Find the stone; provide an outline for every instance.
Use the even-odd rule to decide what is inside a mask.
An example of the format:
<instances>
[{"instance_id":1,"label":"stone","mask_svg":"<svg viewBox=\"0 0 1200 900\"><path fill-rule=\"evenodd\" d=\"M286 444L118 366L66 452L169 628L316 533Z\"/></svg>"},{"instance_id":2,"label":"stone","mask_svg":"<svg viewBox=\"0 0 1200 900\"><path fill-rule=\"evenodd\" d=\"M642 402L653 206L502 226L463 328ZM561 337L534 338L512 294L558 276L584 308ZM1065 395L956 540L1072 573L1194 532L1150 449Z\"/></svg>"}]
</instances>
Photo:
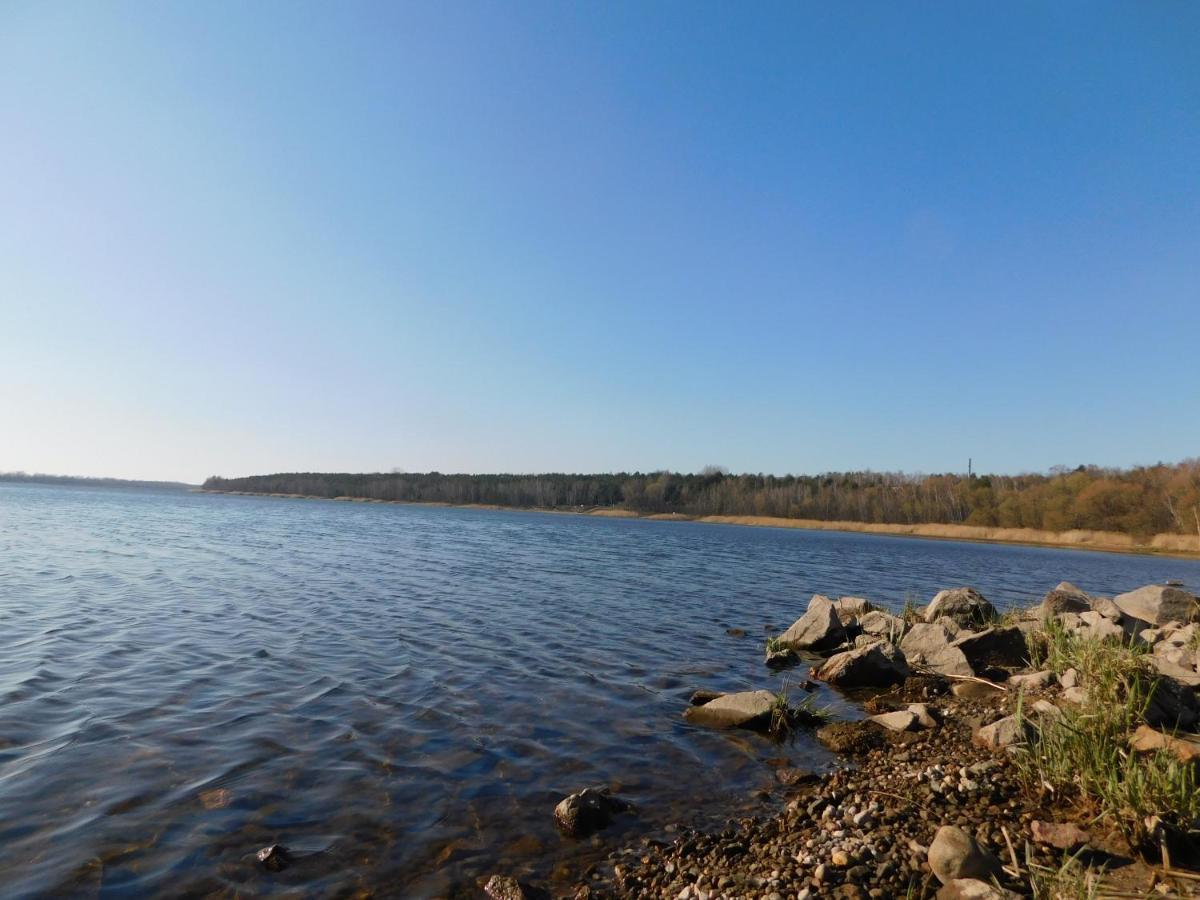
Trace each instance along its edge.
<instances>
[{"instance_id":1,"label":"stone","mask_svg":"<svg viewBox=\"0 0 1200 900\"><path fill-rule=\"evenodd\" d=\"M830 855L830 862L835 866L842 868L849 866L851 861L849 855L846 851L839 848L832 851Z\"/></svg>"},{"instance_id":2,"label":"stone","mask_svg":"<svg viewBox=\"0 0 1200 900\"><path fill-rule=\"evenodd\" d=\"M1008 716L977 729L972 739L976 745L995 750L1028 740L1030 736L1030 726L1028 721L1020 720L1015 716Z\"/></svg>"},{"instance_id":3,"label":"stone","mask_svg":"<svg viewBox=\"0 0 1200 900\"><path fill-rule=\"evenodd\" d=\"M1076 586L1068 582L1062 582L1046 594L1039 609L1040 617L1044 620L1050 619L1066 612L1081 613L1092 609L1092 598Z\"/></svg>"},{"instance_id":4,"label":"stone","mask_svg":"<svg viewBox=\"0 0 1200 900\"><path fill-rule=\"evenodd\" d=\"M1194 762L1200 759L1200 735L1180 734L1172 736L1156 730L1144 724L1138 727L1130 738L1130 745L1136 752L1145 753L1167 750L1171 752L1182 762Z\"/></svg>"},{"instance_id":5,"label":"stone","mask_svg":"<svg viewBox=\"0 0 1200 900\"><path fill-rule=\"evenodd\" d=\"M256 855L257 860L267 869L271 871L280 871L288 866L292 860L292 854L284 845L274 844L260 849Z\"/></svg>"},{"instance_id":6,"label":"stone","mask_svg":"<svg viewBox=\"0 0 1200 900\"><path fill-rule=\"evenodd\" d=\"M799 657L794 649L790 647L777 647L769 646L766 651L765 658L765 664L768 668L776 670L789 667L795 665L799 662Z\"/></svg>"},{"instance_id":7,"label":"stone","mask_svg":"<svg viewBox=\"0 0 1200 900\"><path fill-rule=\"evenodd\" d=\"M890 639L904 631L904 621L899 617L881 610L873 610L858 618L858 628L864 634L881 636Z\"/></svg>"},{"instance_id":8,"label":"stone","mask_svg":"<svg viewBox=\"0 0 1200 900\"><path fill-rule=\"evenodd\" d=\"M970 627L974 625L985 625L997 617L997 612L993 605L972 587L961 587L938 592L925 610L925 622L933 622L940 616L946 615L963 627Z\"/></svg>"},{"instance_id":9,"label":"stone","mask_svg":"<svg viewBox=\"0 0 1200 900\"><path fill-rule=\"evenodd\" d=\"M1085 845L1090 841L1090 834L1072 823L1049 823L1033 820L1031 824L1032 837L1035 842L1052 846L1065 851L1070 851Z\"/></svg>"},{"instance_id":10,"label":"stone","mask_svg":"<svg viewBox=\"0 0 1200 900\"><path fill-rule=\"evenodd\" d=\"M1065 670L1059 678L1059 681L1063 689L1066 690L1076 687L1078 683L1078 673L1074 666Z\"/></svg>"},{"instance_id":11,"label":"stone","mask_svg":"<svg viewBox=\"0 0 1200 900\"><path fill-rule=\"evenodd\" d=\"M689 701L691 705L696 706L703 705L724 695L724 692L701 689L697 689L692 694Z\"/></svg>"},{"instance_id":12,"label":"stone","mask_svg":"<svg viewBox=\"0 0 1200 900\"><path fill-rule=\"evenodd\" d=\"M819 776L810 770L806 769L790 767L780 767L775 770L775 775L776 779L780 784L790 787L813 782L819 780Z\"/></svg>"},{"instance_id":13,"label":"stone","mask_svg":"<svg viewBox=\"0 0 1200 900\"><path fill-rule=\"evenodd\" d=\"M1148 585L1117 596L1112 599L1123 615L1154 625L1162 625L1171 621L1190 622L1195 619L1200 608L1196 597L1181 588L1163 585Z\"/></svg>"},{"instance_id":14,"label":"stone","mask_svg":"<svg viewBox=\"0 0 1200 900\"><path fill-rule=\"evenodd\" d=\"M804 615L785 631L778 639L780 645L792 647L794 649L827 650L846 642L847 634L833 603L829 598L819 594L814 594Z\"/></svg>"},{"instance_id":15,"label":"stone","mask_svg":"<svg viewBox=\"0 0 1200 900\"><path fill-rule=\"evenodd\" d=\"M608 826L611 822L613 815L630 809L630 805L624 801L612 796L607 788L588 788L564 798L555 808L554 815L556 824L561 832L568 837L577 838L586 837Z\"/></svg>"},{"instance_id":16,"label":"stone","mask_svg":"<svg viewBox=\"0 0 1200 900\"><path fill-rule=\"evenodd\" d=\"M813 670L813 677L831 684L846 687L862 687L887 686L903 682L910 672L903 654L893 644L882 642L836 654Z\"/></svg>"},{"instance_id":17,"label":"stone","mask_svg":"<svg viewBox=\"0 0 1200 900\"><path fill-rule=\"evenodd\" d=\"M1072 687L1064 690L1062 694L1063 701L1073 705L1081 705L1085 702L1087 697L1086 690L1081 687Z\"/></svg>"},{"instance_id":18,"label":"stone","mask_svg":"<svg viewBox=\"0 0 1200 900\"><path fill-rule=\"evenodd\" d=\"M900 647L910 665L916 665L941 675L954 676L971 676L975 674L965 654L962 650L953 646L954 636L939 623L915 623L903 636Z\"/></svg>"},{"instance_id":19,"label":"stone","mask_svg":"<svg viewBox=\"0 0 1200 900\"><path fill-rule=\"evenodd\" d=\"M865 721L832 723L816 730L816 737L821 744L833 752L841 754L860 754L884 747L886 743L884 732Z\"/></svg>"},{"instance_id":20,"label":"stone","mask_svg":"<svg viewBox=\"0 0 1200 900\"><path fill-rule=\"evenodd\" d=\"M839 618L843 625L848 625L874 609L874 605L863 597L839 597L833 604Z\"/></svg>"},{"instance_id":21,"label":"stone","mask_svg":"<svg viewBox=\"0 0 1200 900\"><path fill-rule=\"evenodd\" d=\"M1140 629L1139 624L1136 620L1122 619L1123 624L1119 624L1093 609L1079 615L1079 623L1075 629L1084 638L1097 640L1112 639L1123 641L1127 634Z\"/></svg>"},{"instance_id":22,"label":"stone","mask_svg":"<svg viewBox=\"0 0 1200 900\"><path fill-rule=\"evenodd\" d=\"M1092 609L1098 612L1105 617L1117 622L1121 621L1123 617L1121 610L1114 602L1111 598L1103 597L1092 597Z\"/></svg>"},{"instance_id":23,"label":"stone","mask_svg":"<svg viewBox=\"0 0 1200 900\"><path fill-rule=\"evenodd\" d=\"M963 636L953 642L951 646L962 651L972 669L978 672L989 667L1017 667L1025 664L1028 653L1024 632L1014 626L993 626L976 633Z\"/></svg>"},{"instance_id":24,"label":"stone","mask_svg":"<svg viewBox=\"0 0 1200 900\"><path fill-rule=\"evenodd\" d=\"M915 703L908 706L908 712L912 713L916 718L917 723L920 727L929 729L938 727L939 723L938 719L929 706L923 703Z\"/></svg>"},{"instance_id":25,"label":"stone","mask_svg":"<svg viewBox=\"0 0 1200 900\"><path fill-rule=\"evenodd\" d=\"M1008 685L1029 690L1036 690L1043 689L1053 684L1057 680L1054 672L1047 670L1036 672L1012 675L1007 681Z\"/></svg>"},{"instance_id":26,"label":"stone","mask_svg":"<svg viewBox=\"0 0 1200 900\"><path fill-rule=\"evenodd\" d=\"M1039 699L1033 703L1032 711L1042 720L1056 720L1061 717L1062 711L1059 707L1047 700L1043 699Z\"/></svg>"},{"instance_id":27,"label":"stone","mask_svg":"<svg viewBox=\"0 0 1200 900\"><path fill-rule=\"evenodd\" d=\"M777 696L766 690L753 691L725 694L701 705L691 706L683 712L685 720L692 724L718 728L747 727L754 728L768 725Z\"/></svg>"},{"instance_id":28,"label":"stone","mask_svg":"<svg viewBox=\"0 0 1200 900\"><path fill-rule=\"evenodd\" d=\"M978 879L960 878L950 881L942 886L936 895L937 900L1019 900L1021 895Z\"/></svg>"},{"instance_id":29,"label":"stone","mask_svg":"<svg viewBox=\"0 0 1200 900\"><path fill-rule=\"evenodd\" d=\"M956 826L944 825L937 832L928 850L928 862L931 870L943 885L957 879L974 878L985 880L999 873L1001 867L998 859L979 845L977 841L966 831Z\"/></svg>"},{"instance_id":30,"label":"stone","mask_svg":"<svg viewBox=\"0 0 1200 900\"><path fill-rule=\"evenodd\" d=\"M513 877L500 875L491 875L484 887L484 893L491 900L531 900L534 896L531 892L526 890L524 886Z\"/></svg>"},{"instance_id":31,"label":"stone","mask_svg":"<svg viewBox=\"0 0 1200 900\"><path fill-rule=\"evenodd\" d=\"M1192 653L1179 648L1174 653L1160 655L1156 654L1150 657L1150 661L1158 673L1190 687L1200 686L1200 675L1191 665L1193 658Z\"/></svg>"},{"instance_id":32,"label":"stone","mask_svg":"<svg viewBox=\"0 0 1200 900\"><path fill-rule=\"evenodd\" d=\"M1144 716L1147 725L1170 730L1180 729L1187 731L1194 728L1200 720L1200 705L1192 688L1172 678L1162 678L1155 680Z\"/></svg>"},{"instance_id":33,"label":"stone","mask_svg":"<svg viewBox=\"0 0 1200 900\"><path fill-rule=\"evenodd\" d=\"M912 711L897 711L876 715L869 717L869 721L881 726L888 730L896 732L902 732L913 730L917 723L917 717Z\"/></svg>"}]
</instances>

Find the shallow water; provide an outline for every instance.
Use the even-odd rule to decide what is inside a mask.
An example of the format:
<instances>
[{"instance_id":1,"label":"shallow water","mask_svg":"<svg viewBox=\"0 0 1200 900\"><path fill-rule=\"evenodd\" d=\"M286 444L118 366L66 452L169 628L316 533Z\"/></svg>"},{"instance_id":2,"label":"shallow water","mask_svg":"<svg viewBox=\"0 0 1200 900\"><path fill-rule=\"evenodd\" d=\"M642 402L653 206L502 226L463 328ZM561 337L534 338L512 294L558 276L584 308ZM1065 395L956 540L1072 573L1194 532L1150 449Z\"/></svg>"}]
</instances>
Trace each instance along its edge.
<instances>
[{"instance_id":1,"label":"shallow water","mask_svg":"<svg viewBox=\"0 0 1200 900\"><path fill-rule=\"evenodd\" d=\"M693 689L777 688L790 676L770 674L761 664L764 628L785 626L803 612L811 592L858 594L892 606L959 584L974 584L999 606L1032 602L1061 579L1107 595L1166 578L1200 587L1200 562L862 535L525 513L210 495L165 491L0 485L0 883L4 896L264 895L337 896L364 890L395 896L436 896L473 888L476 877L493 870L563 877L604 851L601 842L570 843L555 834L550 811L562 795L592 783L612 783L640 808L614 834L655 832L670 822L712 822L760 803L751 794L772 784L770 757L817 769L832 760L803 732L781 746L755 734L707 732L684 724L679 715ZM276 841L293 849L296 861L280 873L265 872L253 852ZM853 708L824 690L818 699L854 716Z\"/></svg>"}]
</instances>

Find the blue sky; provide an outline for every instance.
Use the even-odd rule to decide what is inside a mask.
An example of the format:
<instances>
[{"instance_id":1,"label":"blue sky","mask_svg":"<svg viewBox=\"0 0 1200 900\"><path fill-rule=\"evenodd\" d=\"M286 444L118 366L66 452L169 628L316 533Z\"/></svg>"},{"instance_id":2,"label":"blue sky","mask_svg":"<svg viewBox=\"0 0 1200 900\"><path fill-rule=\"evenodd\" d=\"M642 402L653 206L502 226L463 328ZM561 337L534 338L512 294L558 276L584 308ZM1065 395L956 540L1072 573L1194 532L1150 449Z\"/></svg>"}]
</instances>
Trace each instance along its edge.
<instances>
[{"instance_id":1,"label":"blue sky","mask_svg":"<svg viewBox=\"0 0 1200 900\"><path fill-rule=\"evenodd\" d=\"M1084 462L1128 465L1200 454L1200 5L1192 3L453 3L8 4L0 16L0 469L186 479L287 470L531 471L729 468L783 473L865 468L923 471L1023 471Z\"/></svg>"}]
</instances>

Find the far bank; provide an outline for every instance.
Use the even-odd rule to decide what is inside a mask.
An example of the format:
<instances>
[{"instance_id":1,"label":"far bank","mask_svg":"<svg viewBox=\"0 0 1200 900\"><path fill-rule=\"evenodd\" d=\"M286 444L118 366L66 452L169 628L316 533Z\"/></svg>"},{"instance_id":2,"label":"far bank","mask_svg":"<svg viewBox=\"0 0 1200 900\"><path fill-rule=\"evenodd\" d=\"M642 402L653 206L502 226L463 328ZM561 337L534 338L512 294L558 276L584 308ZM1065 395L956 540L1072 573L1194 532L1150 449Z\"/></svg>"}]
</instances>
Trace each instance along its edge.
<instances>
[{"instance_id":1,"label":"far bank","mask_svg":"<svg viewBox=\"0 0 1200 900\"><path fill-rule=\"evenodd\" d=\"M330 498L303 494L245 491L226 491L202 488L195 492L245 496L369 503L520 511L662 521L684 521L701 523L843 532L970 542L1010 544L1131 554L1154 555L1191 559L1200 558L1200 536L1173 534L1158 534L1143 540L1123 533L1083 530L1056 532L1023 528L999 528L950 524L903 524L813 520L763 516L692 516L676 513L644 514L617 507L552 508L546 507L512 507L493 504L461 504L392 500L344 496Z\"/></svg>"}]
</instances>

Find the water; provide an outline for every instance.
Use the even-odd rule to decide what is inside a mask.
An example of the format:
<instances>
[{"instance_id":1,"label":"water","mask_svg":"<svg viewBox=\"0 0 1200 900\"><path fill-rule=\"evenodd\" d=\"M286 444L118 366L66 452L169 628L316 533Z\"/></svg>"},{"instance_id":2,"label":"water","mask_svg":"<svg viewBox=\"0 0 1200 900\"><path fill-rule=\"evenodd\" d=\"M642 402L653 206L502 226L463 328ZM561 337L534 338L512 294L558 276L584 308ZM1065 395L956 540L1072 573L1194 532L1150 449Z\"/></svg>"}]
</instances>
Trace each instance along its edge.
<instances>
[{"instance_id":1,"label":"water","mask_svg":"<svg viewBox=\"0 0 1200 900\"><path fill-rule=\"evenodd\" d=\"M607 839L657 831L670 822L711 822L759 803L751 793L772 784L770 757L818 769L831 759L803 732L782 745L749 733L715 733L686 726L679 716L692 689L778 688L784 678L761 666L764 627L791 624L814 591L858 594L896 607L909 595L924 601L942 587L971 583L1000 606L1032 602L1061 579L1107 595L1166 578L1200 586L1200 562L874 536L509 512L205 495L184 492L0 485L0 883L4 896L261 895L342 896L361 891L416 897L470 893L479 875L495 870L566 879L605 851L603 846L566 841L555 834L550 811L563 794L594 783L612 783L640 809ZM297 860L281 873L265 872L253 852L276 841L292 848ZM855 709L825 691L819 699L855 716Z\"/></svg>"}]
</instances>

